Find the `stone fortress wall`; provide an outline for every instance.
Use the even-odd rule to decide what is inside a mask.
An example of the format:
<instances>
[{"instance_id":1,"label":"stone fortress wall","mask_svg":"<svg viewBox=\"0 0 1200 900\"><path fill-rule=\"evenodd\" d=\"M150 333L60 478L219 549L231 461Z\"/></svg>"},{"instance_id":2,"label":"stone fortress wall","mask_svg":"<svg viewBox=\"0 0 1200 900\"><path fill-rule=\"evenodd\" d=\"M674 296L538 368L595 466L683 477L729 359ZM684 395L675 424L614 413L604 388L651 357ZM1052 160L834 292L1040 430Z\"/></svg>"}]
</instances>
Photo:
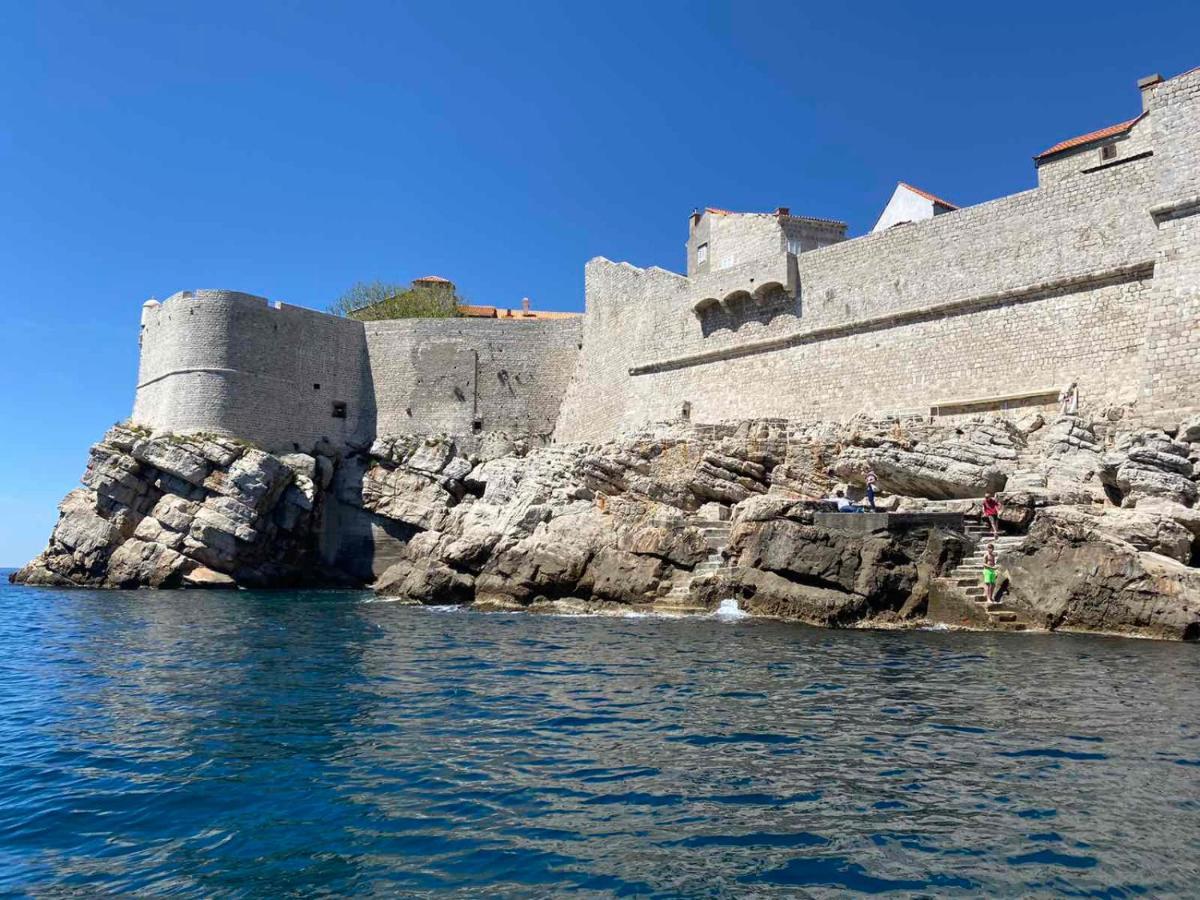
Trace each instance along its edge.
<instances>
[{"instance_id":1,"label":"stone fortress wall","mask_svg":"<svg viewBox=\"0 0 1200 900\"><path fill-rule=\"evenodd\" d=\"M143 313L141 366L133 421L158 429L233 434L272 449L308 448L319 439L357 445L382 434L520 432L566 441L602 440L652 421L679 418L715 422L761 416L845 418L857 414L995 409L1051 398L1073 381L1087 406L1136 401L1142 409L1200 405L1200 72L1143 85L1143 115L1127 127L1038 157L1038 188L847 241L841 223L792 215L786 210L753 215L706 209L690 219L686 275L595 258L585 268L586 315L581 319L523 321L451 319L357 322L230 292L198 292L147 305Z\"/></svg>"},{"instance_id":2,"label":"stone fortress wall","mask_svg":"<svg viewBox=\"0 0 1200 900\"><path fill-rule=\"evenodd\" d=\"M226 290L178 293L161 304L150 300L143 309L139 377L132 422L159 430L233 435L274 451L308 450L322 438L338 445L365 445L379 434L422 433L466 434L499 431L549 436L579 351L579 319L519 321L451 319L401 320L363 323Z\"/></svg>"},{"instance_id":3,"label":"stone fortress wall","mask_svg":"<svg viewBox=\"0 0 1200 900\"><path fill-rule=\"evenodd\" d=\"M597 258L586 267L584 350L555 434L559 441L599 439L646 422L689 415L695 421L714 422L759 416L846 418L858 413L995 409L1053 395L1077 381L1083 402L1096 405L1137 401L1142 408L1173 408L1200 405L1200 232L1200 70L1143 86L1144 116L1123 133L1080 144L1039 161L1038 189L795 254L773 250L763 232L771 215L745 216L746 240L734 250L721 249L715 223L728 232L724 211L707 210L692 222L688 278ZM718 269L703 272L693 259L698 235ZM796 220L780 210L777 232ZM1102 160L1101 146L1118 146Z\"/></svg>"}]
</instances>

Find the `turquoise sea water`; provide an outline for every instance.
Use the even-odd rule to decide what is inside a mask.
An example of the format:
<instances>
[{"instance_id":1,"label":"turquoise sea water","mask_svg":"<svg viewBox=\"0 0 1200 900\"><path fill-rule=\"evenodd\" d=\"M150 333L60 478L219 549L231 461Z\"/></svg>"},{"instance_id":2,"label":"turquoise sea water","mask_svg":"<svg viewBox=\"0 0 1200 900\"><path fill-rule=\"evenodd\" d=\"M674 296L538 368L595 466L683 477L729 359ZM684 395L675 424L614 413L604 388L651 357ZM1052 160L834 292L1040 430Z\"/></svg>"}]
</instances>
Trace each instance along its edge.
<instances>
[{"instance_id":1,"label":"turquoise sea water","mask_svg":"<svg viewBox=\"0 0 1200 900\"><path fill-rule=\"evenodd\" d=\"M57 591L4 586L0 588L0 893L92 895L107 892L207 897L342 894L422 896L832 896L850 892L937 895L1195 896L1200 862L1200 646L1094 637L831 631L741 619L571 618L408 608L350 592L250 593Z\"/></svg>"}]
</instances>

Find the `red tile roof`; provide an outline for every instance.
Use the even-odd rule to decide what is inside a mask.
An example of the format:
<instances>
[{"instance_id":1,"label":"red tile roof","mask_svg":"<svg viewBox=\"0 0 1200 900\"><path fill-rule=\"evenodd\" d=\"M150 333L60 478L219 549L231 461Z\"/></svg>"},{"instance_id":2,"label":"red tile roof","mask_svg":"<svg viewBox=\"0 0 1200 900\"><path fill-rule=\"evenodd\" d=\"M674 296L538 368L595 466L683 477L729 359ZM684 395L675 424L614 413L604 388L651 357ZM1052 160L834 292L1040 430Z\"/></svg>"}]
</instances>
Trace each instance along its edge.
<instances>
[{"instance_id":1,"label":"red tile roof","mask_svg":"<svg viewBox=\"0 0 1200 900\"><path fill-rule=\"evenodd\" d=\"M451 284L452 282L445 278L435 275L430 275L415 279L414 278L414 283L434 283Z\"/></svg>"},{"instance_id":2,"label":"red tile roof","mask_svg":"<svg viewBox=\"0 0 1200 900\"><path fill-rule=\"evenodd\" d=\"M458 308L459 313L465 317L492 318L497 318L497 308L493 306L470 305L460 304Z\"/></svg>"},{"instance_id":3,"label":"red tile roof","mask_svg":"<svg viewBox=\"0 0 1200 900\"><path fill-rule=\"evenodd\" d=\"M934 195L905 182L899 182L899 185L935 203L953 210L960 208L955 204L951 203Z\"/></svg>"},{"instance_id":4,"label":"red tile roof","mask_svg":"<svg viewBox=\"0 0 1200 900\"><path fill-rule=\"evenodd\" d=\"M1147 114L1143 112L1135 118L1086 134L1063 141L1053 146L1034 157L1035 160L1040 160L1063 151L1126 132Z\"/></svg>"},{"instance_id":5,"label":"red tile roof","mask_svg":"<svg viewBox=\"0 0 1200 900\"><path fill-rule=\"evenodd\" d=\"M463 304L458 307L459 312L463 317L478 318L540 319L550 319L573 318L583 314L575 312L545 311L501 308L485 305L471 305Z\"/></svg>"}]
</instances>

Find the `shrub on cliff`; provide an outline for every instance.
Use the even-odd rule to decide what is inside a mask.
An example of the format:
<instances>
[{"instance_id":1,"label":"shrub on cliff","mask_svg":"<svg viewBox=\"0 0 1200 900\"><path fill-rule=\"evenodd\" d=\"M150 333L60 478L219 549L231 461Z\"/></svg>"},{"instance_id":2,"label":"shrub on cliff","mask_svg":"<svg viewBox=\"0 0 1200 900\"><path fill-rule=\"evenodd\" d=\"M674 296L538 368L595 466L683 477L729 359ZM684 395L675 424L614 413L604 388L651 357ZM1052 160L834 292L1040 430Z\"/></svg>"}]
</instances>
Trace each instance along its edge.
<instances>
[{"instance_id":1,"label":"shrub on cliff","mask_svg":"<svg viewBox=\"0 0 1200 900\"><path fill-rule=\"evenodd\" d=\"M410 287L379 281L356 283L338 298L329 308L330 313L363 321L373 321L391 319L428 317L432 318L453 317L460 315L459 306L462 301L451 287L437 285Z\"/></svg>"}]
</instances>

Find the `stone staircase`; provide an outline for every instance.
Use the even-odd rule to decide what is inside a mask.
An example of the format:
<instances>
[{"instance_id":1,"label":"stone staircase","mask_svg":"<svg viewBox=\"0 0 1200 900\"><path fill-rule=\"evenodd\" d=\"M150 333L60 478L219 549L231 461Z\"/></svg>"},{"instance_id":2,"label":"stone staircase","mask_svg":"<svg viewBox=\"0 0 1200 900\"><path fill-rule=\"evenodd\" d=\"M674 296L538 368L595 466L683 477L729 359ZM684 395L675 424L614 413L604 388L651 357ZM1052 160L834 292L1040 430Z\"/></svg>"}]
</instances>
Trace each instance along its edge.
<instances>
[{"instance_id":1,"label":"stone staircase","mask_svg":"<svg viewBox=\"0 0 1200 900\"><path fill-rule=\"evenodd\" d=\"M696 565L689 577L677 579L668 592L655 601L655 611L681 614L708 612L707 608L692 601L689 592L691 583L695 578L710 574L725 566L723 552L728 543L731 527L730 522L710 519L698 519L691 523L700 529L705 538L709 551L708 557Z\"/></svg>"},{"instance_id":2,"label":"stone staircase","mask_svg":"<svg viewBox=\"0 0 1200 900\"><path fill-rule=\"evenodd\" d=\"M945 585L974 606L984 616L991 626L999 630L1024 630L1031 624L1022 617L1020 612L1002 601L989 607L986 603L986 591L983 584L983 564L989 540L994 543L998 561L1002 559L1005 552L1016 548L1023 542L1023 536L1002 534L993 540L990 527L980 519L965 521L964 531L976 546L975 551L963 559L959 565L942 578Z\"/></svg>"}]
</instances>

